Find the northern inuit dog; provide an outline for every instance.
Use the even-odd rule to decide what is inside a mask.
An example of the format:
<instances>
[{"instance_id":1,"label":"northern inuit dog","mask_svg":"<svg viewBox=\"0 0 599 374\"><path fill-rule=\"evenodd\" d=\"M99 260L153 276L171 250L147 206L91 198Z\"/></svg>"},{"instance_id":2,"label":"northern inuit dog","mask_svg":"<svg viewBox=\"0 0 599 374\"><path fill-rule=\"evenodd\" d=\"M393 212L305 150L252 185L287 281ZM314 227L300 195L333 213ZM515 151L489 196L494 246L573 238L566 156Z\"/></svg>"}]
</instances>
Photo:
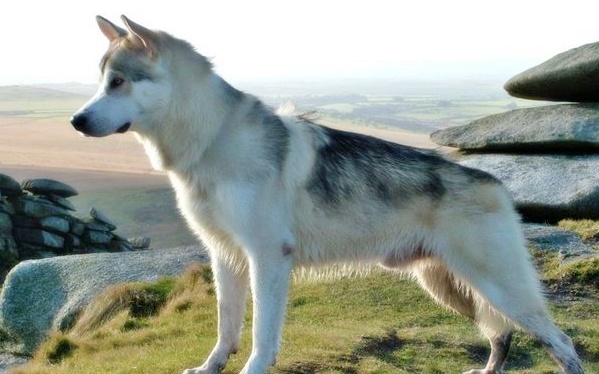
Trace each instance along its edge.
<instances>
[{"instance_id":1,"label":"northern inuit dog","mask_svg":"<svg viewBox=\"0 0 599 374\"><path fill-rule=\"evenodd\" d=\"M210 61L193 50L191 45L164 32L150 30L122 17L126 28L121 28L101 17L96 17L101 31L110 42L100 64L102 76L99 92L72 117L72 125L83 134L99 137L131 130L144 146L155 168L166 171L175 189L180 211L210 252L216 283L219 321L217 343L203 365L183 372L188 374L217 373L224 367L230 354L237 352L248 287L253 299L253 348L242 373L261 374L274 364L279 347L291 272L295 268L306 269L334 264L363 267L379 265L392 270L410 272L436 301L474 320L492 347L486 368L466 372L490 374L502 372L514 328L524 330L540 341L566 374L584 373L570 339L554 325L545 307L539 280L528 256L519 220L506 189L494 178L486 173L454 164L434 154L370 137L321 127L304 117L274 113L255 97L233 88L213 71Z\"/></svg>"}]
</instances>

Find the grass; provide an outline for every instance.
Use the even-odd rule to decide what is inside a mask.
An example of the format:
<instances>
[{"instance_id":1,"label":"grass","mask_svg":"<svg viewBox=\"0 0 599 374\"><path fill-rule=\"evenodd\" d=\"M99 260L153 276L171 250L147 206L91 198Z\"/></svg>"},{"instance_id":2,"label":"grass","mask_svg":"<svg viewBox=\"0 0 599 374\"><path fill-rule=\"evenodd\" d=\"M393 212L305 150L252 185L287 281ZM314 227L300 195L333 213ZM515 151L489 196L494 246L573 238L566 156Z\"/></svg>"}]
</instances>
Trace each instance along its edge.
<instances>
[{"instance_id":1,"label":"grass","mask_svg":"<svg viewBox=\"0 0 599 374\"><path fill-rule=\"evenodd\" d=\"M582 240L591 241L599 241L599 221L597 221L586 219L578 220L566 219L559 222L558 225L560 227L568 230L573 231L580 235Z\"/></svg>"},{"instance_id":2,"label":"grass","mask_svg":"<svg viewBox=\"0 0 599 374\"><path fill-rule=\"evenodd\" d=\"M364 277L347 278L321 283L296 283L292 287L282 345L277 364L269 372L285 374L336 373L458 373L474 367L482 367L489 352L488 345L470 322L437 306L412 282L392 274L376 271ZM69 332L55 334L42 346L31 362L10 372L16 374L123 373L179 373L185 368L197 366L210 351L216 339L216 304L209 268L196 265L180 278L163 280L151 285L138 284L121 286L112 291L112 298L130 299L131 289L160 295L165 305L159 309L141 306L144 313L135 313L135 302L126 302L115 308L101 295L85 313L105 316L97 324L83 315L80 323L94 328L75 327ZM558 324L573 337L583 358L588 373L599 372L599 305L595 299L574 297L565 302L563 298L552 300L551 308ZM553 373L557 368L540 346L524 334L516 334L507 367L512 374ZM240 371L250 351L250 332L251 311L247 312L241 352L232 357L223 373L235 373ZM538 263L548 268L554 263L550 257Z\"/></svg>"}]
</instances>

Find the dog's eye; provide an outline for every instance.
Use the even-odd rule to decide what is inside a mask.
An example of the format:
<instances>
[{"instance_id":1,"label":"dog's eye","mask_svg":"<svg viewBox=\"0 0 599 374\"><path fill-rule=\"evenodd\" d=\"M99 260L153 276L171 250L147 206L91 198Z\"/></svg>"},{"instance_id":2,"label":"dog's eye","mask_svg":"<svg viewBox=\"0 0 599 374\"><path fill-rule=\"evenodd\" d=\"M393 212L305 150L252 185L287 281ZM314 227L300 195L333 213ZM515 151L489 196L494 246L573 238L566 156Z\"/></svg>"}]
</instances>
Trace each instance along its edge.
<instances>
[{"instance_id":1,"label":"dog's eye","mask_svg":"<svg viewBox=\"0 0 599 374\"><path fill-rule=\"evenodd\" d=\"M119 77L114 77L116 78L112 78L109 84L110 89L114 89L120 86L124 83L124 79L123 79Z\"/></svg>"}]
</instances>

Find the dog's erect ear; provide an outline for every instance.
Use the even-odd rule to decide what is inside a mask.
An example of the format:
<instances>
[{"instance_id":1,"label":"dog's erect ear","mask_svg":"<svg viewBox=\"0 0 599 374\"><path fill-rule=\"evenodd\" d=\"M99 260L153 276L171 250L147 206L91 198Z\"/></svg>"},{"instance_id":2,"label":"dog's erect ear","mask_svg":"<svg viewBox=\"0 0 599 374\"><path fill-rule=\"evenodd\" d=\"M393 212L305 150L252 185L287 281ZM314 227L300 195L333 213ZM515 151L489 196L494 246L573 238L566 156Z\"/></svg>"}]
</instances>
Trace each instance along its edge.
<instances>
[{"instance_id":1,"label":"dog's erect ear","mask_svg":"<svg viewBox=\"0 0 599 374\"><path fill-rule=\"evenodd\" d=\"M100 29L105 36L111 41L117 38L127 36L127 31L115 25L106 19L98 15L96 19Z\"/></svg>"},{"instance_id":2,"label":"dog's erect ear","mask_svg":"<svg viewBox=\"0 0 599 374\"><path fill-rule=\"evenodd\" d=\"M121 18L127 27L130 33L132 34L134 42L148 51L151 57L156 56L157 54L157 42L156 35L153 31L146 28L130 20L126 16L122 15Z\"/></svg>"}]
</instances>

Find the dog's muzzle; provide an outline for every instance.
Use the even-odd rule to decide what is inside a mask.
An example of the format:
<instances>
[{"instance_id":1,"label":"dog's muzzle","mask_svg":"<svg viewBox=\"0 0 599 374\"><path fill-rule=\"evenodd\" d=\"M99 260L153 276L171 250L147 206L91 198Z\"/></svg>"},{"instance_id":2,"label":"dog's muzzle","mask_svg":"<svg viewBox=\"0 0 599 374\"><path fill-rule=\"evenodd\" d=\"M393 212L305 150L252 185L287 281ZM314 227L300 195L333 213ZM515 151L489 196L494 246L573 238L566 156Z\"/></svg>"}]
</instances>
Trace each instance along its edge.
<instances>
[{"instance_id":1,"label":"dog's muzzle","mask_svg":"<svg viewBox=\"0 0 599 374\"><path fill-rule=\"evenodd\" d=\"M110 134L98 134L90 124L89 118L86 113L78 113L71 117L70 121L73 127L79 132L87 136L104 136ZM128 122L116 129L115 133L124 133L128 131L132 123Z\"/></svg>"},{"instance_id":2,"label":"dog's muzzle","mask_svg":"<svg viewBox=\"0 0 599 374\"><path fill-rule=\"evenodd\" d=\"M76 114L71 117L70 122L75 129L79 132L86 134L88 130L88 120L86 115L82 113L80 114Z\"/></svg>"},{"instance_id":3,"label":"dog's muzzle","mask_svg":"<svg viewBox=\"0 0 599 374\"><path fill-rule=\"evenodd\" d=\"M119 133L124 133L128 131L131 125L132 124L128 122L118 128L116 132Z\"/></svg>"}]
</instances>

